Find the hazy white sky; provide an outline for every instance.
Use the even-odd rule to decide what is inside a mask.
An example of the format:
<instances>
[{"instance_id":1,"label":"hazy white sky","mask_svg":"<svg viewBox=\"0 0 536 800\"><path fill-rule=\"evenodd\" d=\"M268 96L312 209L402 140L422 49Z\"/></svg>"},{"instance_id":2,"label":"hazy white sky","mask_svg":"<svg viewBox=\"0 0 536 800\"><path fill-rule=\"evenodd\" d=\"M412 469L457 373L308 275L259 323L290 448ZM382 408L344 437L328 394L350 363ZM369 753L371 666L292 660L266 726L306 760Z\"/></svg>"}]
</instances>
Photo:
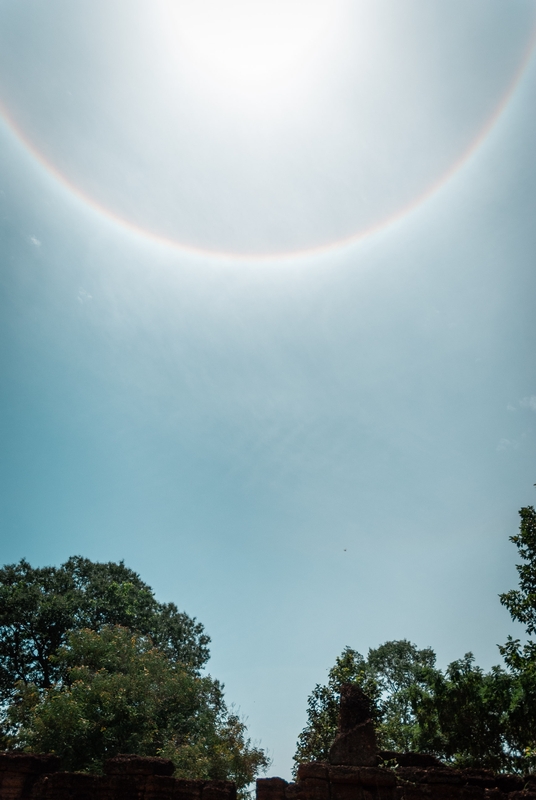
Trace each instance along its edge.
<instances>
[{"instance_id":1,"label":"hazy white sky","mask_svg":"<svg viewBox=\"0 0 536 800\"><path fill-rule=\"evenodd\" d=\"M536 14L534 3L479 0L442 2L375 0L255 0L198 0L95 0L90 4L56 0L52 3L26 0L22 3L2 2L0 89L7 114L26 140L77 190L109 212L155 235L203 250L261 254L303 250L361 234L409 207L451 172L487 130L507 98L531 47Z\"/></svg>"},{"instance_id":2,"label":"hazy white sky","mask_svg":"<svg viewBox=\"0 0 536 800\"><path fill-rule=\"evenodd\" d=\"M507 537L516 531L518 507L534 502L536 385L535 355L536 67L531 54L536 21L534 0L401 0L251 2L105 0L0 0L0 195L1 521L3 562L25 557L35 564L59 563L76 552L98 560L125 559L159 594L202 620L213 640L210 668L249 719L251 734L274 754L273 774L288 775L296 739L305 719L306 697L347 643L363 651L390 638L406 638L437 650L442 665L471 649L485 667L498 660L496 645L514 630L496 595L515 584L515 551Z\"/></svg>"}]
</instances>

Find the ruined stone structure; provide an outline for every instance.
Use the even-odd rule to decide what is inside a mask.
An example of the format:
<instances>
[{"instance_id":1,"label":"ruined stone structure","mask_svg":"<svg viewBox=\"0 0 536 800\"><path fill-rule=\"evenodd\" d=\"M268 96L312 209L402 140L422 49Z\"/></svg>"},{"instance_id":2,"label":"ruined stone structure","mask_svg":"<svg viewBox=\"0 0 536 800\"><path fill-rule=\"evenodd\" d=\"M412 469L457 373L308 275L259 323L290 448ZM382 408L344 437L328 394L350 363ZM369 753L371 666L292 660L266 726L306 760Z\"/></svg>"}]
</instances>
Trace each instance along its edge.
<instances>
[{"instance_id":1,"label":"ruined stone structure","mask_svg":"<svg viewBox=\"0 0 536 800\"><path fill-rule=\"evenodd\" d=\"M356 684L345 684L341 690L341 696L338 733L330 750L329 759L330 763L334 765L363 766L376 766L378 759L375 732L372 720L370 700Z\"/></svg>"},{"instance_id":2,"label":"ruined stone structure","mask_svg":"<svg viewBox=\"0 0 536 800\"><path fill-rule=\"evenodd\" d=\"M326 763L312 763L299 765L297 783L289 783L279 778L258 779L257 784L257 800L536 800L536 776L525 778L515 775L496 775L491 771L474 769L458 770L444 766L400 766L405 761L404 754L400 754L397 769L383 767L331 765ZM417 761L416 754L408 754L408 761Z\"/></svg>"},{"instance_id":3,"label":"ruined stone structure","mask_svg":"<svg viewBox=\"0 0 536 800\"><path fill-rule=\"evenodd\" d=\"M369 700L357 686L349 684L342 687L338 733L329 753L329 761L308 763L299 765L296 783L289 783L280 778L257 779L257 800L536 800L536 776L496 775L489 770L472 769L458 770L447 766L431 755L416 753L397 753L377 750Z\"/></svg>"},{"instance_id":4,"label":"ruined stone structure","mask_svg":"<svg viewBox=\"0 0 536 800\"><path fill-rule=\"evenodd\" d=\"M316 762L299 765L296 783L291 783L276 777L257 780L256 800L536 800L536 775L527 776L496 774L487 770L473 769L457 770L426 754L377 751L368 698L357 687L348 685L342 691L338 734L331 748L328 763ZM104 775L59 772L59 758L52 755L37 756L9 753L0 754L0 800L236 800L236 786L228 781L188 780L173 778L173 763L165 759L118 756L106 762Z\"/></svg>"},{"instance_id":5,"label":"ruined stone structure","mask_svg":"<svg viewBox=\"0 0 536 800\"><path fill-rule=\"evenodd\" d=\"M59 772L59 759L54 756L36 756L3 752L0 756L0 800L236 800L236 788L233 782L176 779L172 777L174 766L170 760L158 758L144 758L128 755L115 757L106 762L104 775Z\"/></svg>"}]
</instances>

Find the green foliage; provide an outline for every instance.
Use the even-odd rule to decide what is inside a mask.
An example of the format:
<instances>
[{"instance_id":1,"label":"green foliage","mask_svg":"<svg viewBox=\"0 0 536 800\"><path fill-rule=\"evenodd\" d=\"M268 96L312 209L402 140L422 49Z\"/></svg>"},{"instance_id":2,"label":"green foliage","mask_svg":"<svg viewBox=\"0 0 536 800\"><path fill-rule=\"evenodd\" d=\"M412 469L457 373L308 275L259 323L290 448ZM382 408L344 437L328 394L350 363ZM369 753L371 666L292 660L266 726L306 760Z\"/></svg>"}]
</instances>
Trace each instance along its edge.
<instances>
[{"instance_id":1,"label":"green foliage","mask_svg":"<svg viewBox=\"0 0 536 800\"><path fill-rule=\"evenodd\" d=\"M450 664L444 672L435 667L435 653L429 648L421 650L406 640L388 642L369 652L367 659L349 648L345 649L330 674L328 686L316 686L308 700L308 721L299 738L295 761L326 760L337 729L340 685L348 680L357 682L373 700L377 738L380 749L402 752L415 751L431 753L452 764L501 770L525 771L531 764L525 740L527 717L533 713L526 706L527 694L522 691L520 683L512 673L495 666L488 674L475 665L472 653ZM354 665L354 669L339 670L342 663Z\"/></svg>"},{"instance_id":2,"label":"green foliage","mask_svg":"<svg viewBox=\"0 0 536 800\"><path fill-rule=\"evenodd\" d=\"M528 635L536 634L536 512L533 506L522 508L519 513L521 518L520 533L509 538L516 545L520 556L524 562L516 567L519 575L519 589L500 594L500 601L508 610L513 619L524 624Z\"/></svg>"},{"instance_id":3,"label":"green foliage","mask_svg":"<svg viewBox=\"0 0 536 800\"><path fill-rule=\"evenodd\" d=\"M50 688L58 676L58 667L53 657L65 642L69 631L87 628L97 631L108 625L120 625L149 636L161 651L193 670L201 668L208 658L208 639L201 625L177 609L174 604L157 603L150 587L122 563L95 563L80 557L73 557L59 567L32 568L26 560L0 568L0 701L6 701L11 697L16 682L32 683L41 688Z\"/></svg>"},{"instance_id":4,"label":"green foliage","mask_svg":"<svg viewBox=\"0 0 536 800\"><path fill-rule=\"evenodd\" d=\"M413 707L417 724L416 729L416 749L434 754L446 761L461 767L473 767L488 768L498 771L524 770L523 753L518 750L510 734L510 713L516 702L517 687L512 675L499 667L494 667L488 674L474 664L472 653L450 664L444 672L436 671L428 691L413 690Z\"/></svg>"},{"instance_id":5,"label":"green foliage","mask_svg":"<svg viewBox=\"0 0 536 800\"><path fill-rule=\"evenodd\" d=\"M60 755L64 769L101 771L105 759L122 752L144 755L161 755L174 760L177 776L191 778L233 779L242 790L269 763L263 751L251 745L243 722L226 708L220 684L208 676L202 677L155 647L149 637L116 626L103 628L98 632L88 629L71 632L52 660L59 680L42 690L34 683L19 682L8 715L11 747L37 753L52 752Z\"/></svg>"},{"instance_id":6,"label":"green foliage","mask_svg":"<svg viewBox=\"0 0 536 800\"><path fill-rule=\"evenodd\" d=\"M510 734L516 745L517 750L523 753L523 760L527 768L536 769L536 642L530 638L522 644L519 639L508 638L507 643L499 648L505 662L516 679L516 698L510 713ZM500 601L508 610L513 619L524 624L529 637L536 635L536 510L531 505L520 510L521 523L519 533L509 538L517 547L522 563L516 566L519 576L519 588L500 595Z\"/></svg>"},{"instance_id":7,"label":"green foliage","mask_svg":"<svg viewBox=\"0 0 536 800\"><path fill-rule=\"evenodd\" d=\"M378 743L382 749L397 750L412 750L416 743L417 725L412 703L414 687L428 688L434 675L435 653L429 648L421 650L407 640L387 642L376 649L370 649L366 659L358 652L347 646L329 673L327 686L316 685L308 700L307 723L298 740L296 753L294 757L296 764L313 760L326 760L337 730L340 690L342 684L355 681L371 699Z\"/></svg>"},{"instance_id":8,"label":"green foliage","mask_svg":"<svg viewBox=\"0 0 536 800\"><path fill-rule=\"evenodd\" d=\"M409 751L417 748L419 730L414 707L414 694L416 690L422 692L427 691L437 675L435 667L436 656L431 648L419 649L408 640L388 641L375 649L369 650L367 663L381 693L378 705L379 715L377 730L378 743L383 750Z\"/></svg>"},{"instance_id":9,"label":"green foliage","mask_svg":"<svg viewBox=\"0 0 536 800\"><path fill-rule=\"evenodd\" d=\"M406 640L388 642L369 652L367 659L347 647L331 669L327 686L317 685L309 697L307 725L299 737L295 761L325 760L336 733L340 685L347 681L356 681L373 700L378 742L384 750L429 752L457 766L490 768L499 771L527 772L536 769L536 642L530 639L524 643L510 637L499 649L504 658L506 669L496 666L486 673L475 664L471 653L452 663L443 671L436 668L434 652L430 649L420 650ZM512 537L523 563L518 566L519 588L500 595L500 601L509 611L513 619L524 624L529 637L536 633L536 510L531 506L520 509L520 533Z\"/></svg>"},{"instance_id":10,"label":"green foliage","mask_svg":"<svg viewBox=\"0 0 536 800\"><path fill-rule=\"evenodd\" d=\"M522 645L519 640L509 637L507 643L499 648L507 668L494 667L488 674L475 665L471 653L449 665L444 673L437 672L429 694L415 692L414 705L420 729L418 740L420 748L460 765L486 767L497 770L525 772L536 768L536 643L530 639ZM536 634L536 511L530 506L520 509L520 531L510 539L517 547L523 563L517 566L519 577L519 588L500 595L500 601L509 611L513 619L525 624L528 636Z\"/></svg>"},{"instance_id":11,"label":"green foliage","mask_svg":"<svg viewBox=\"0 0 536 800\"><path fill-rule=\"evenodd\" d=\"M300 735L297 744L297 751L294 757L296 764L317 760L322 761L327 759L329 750L336 733L339 708L339 696L341 684L352 682L356 682L364 689L373 701L377 698L378 691L375 683L369 680L366 670L366 663L361 654L347 646L336 660L334 667L330 670L326 686L316 685L308 699L308 723Z\"/></svg>"},{"instance_id":12,"label":"green foliage","mask_svg":"<svg viewBox=\"0 0 536 800\"><path fill-rule=\"evenodd\" d=\"M54 752L61 757L64 769L100 771L104 760L121 752L169 757L174 761L178 776L235 780L241 792L269 762L264 752L250 743L244 722L226 707L221 684L200 672L209 657L208 638L201 625L171 604L158 604L150 587L122 563L97 563L75 556L59 567L33 568L26 560L0 568L0 717L3 746L29 752Z\"/></svg>"},{"instance_id":13,"label":"green foliage","mask_svg":"<svg viewBox=\"0 0 536 800\"><path fill-rule=\"evenodd\" d=\"M536 634L536 512L533 506L520 509L521 522L519 534L509 538L517 546L519 554L524 563L516 566L519 576L519 589L500 594L500 601L508 610L513 619L524 624L529 636ZM516 674L534 678L536 670L536 642L530 639L522 645L519 640L508 637L507 643L499 648L506 662Z\"/></svg>"}]
</instances>

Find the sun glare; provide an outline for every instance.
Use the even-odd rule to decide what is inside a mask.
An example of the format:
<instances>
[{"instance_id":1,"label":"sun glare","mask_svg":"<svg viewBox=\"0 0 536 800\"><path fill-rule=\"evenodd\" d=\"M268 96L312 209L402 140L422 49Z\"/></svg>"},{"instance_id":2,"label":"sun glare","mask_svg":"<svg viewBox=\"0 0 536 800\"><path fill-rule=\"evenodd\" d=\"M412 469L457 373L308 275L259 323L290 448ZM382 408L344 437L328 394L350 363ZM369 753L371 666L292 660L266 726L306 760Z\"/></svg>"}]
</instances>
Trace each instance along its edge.
<instances>
[{"instance_id":1,"label":"sun glare","mask_svg":"<svg viewBox=\"0 0 536 800\"><path fill-rule=\"evenodd\" d=\"M257 97L283 91L294 82L299 82L327 52L340 11L340 0L224 0L169 0L177 57L200 77L227 93L249 94Z\"/></svg>"},{"instance_id":2,"label":"sun glare","mask_svg":"<svg viewBox=\"0 0 536 800\"><path fill-rule=\"evenodd\" d=\"M301 251L363 236L407 214L454 174L485 138L516 88L534 46L536 11L525 6L513 19L505 4L476 0L470 10L464 0L430 4L429 0L180 0L93 0L91 6L54 0L46 4L23 0L35 16L28 31L5 10L0 13L0 111L42 164L74 191L114 219L167 241L209 252L260 254ZM41 64L39 72L26 67L28 63Z\"/></svg>"}]
</instances>

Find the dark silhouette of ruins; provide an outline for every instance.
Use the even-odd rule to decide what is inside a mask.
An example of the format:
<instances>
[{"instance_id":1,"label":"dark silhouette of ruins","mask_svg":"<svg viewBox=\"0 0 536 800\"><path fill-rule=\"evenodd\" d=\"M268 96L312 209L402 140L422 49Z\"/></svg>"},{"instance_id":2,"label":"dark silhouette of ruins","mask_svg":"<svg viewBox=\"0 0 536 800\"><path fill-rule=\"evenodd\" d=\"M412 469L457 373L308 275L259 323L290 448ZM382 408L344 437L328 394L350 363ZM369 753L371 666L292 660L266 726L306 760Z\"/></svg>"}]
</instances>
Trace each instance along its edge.
<instances>
[{"instance_id":1,"label":"dark silhouette of ruins","mask_svg":"<svg viewBox=\"0 0 536 800\"><path fill-rule=\"evenodd\" d=\"M179 779L172 777L174 766L168 759L120 755L107 761L104 775L59 772L59 758L52 755L30 755L14 753L2 753L0 757L0 800L236 800L236 788L234 783L229 781L211 781Z\"/></svg>"},{"instance_id":2,"label":"dark silhouette of ruins","mask_svg":"<svg viewBox=\"0 0 536 800\"><path fill-rule=\"evenodd\" d=\"M456 769L442 763L432 755L417 753L397 753L377 750L369 698L356 686L350 683L342 688L338 733L330 750L328 762L313 762L299 765L296 783L290 783L278 777L257 779L256 800L536 800L536 775L527 776L498 774L482 769ZM106 761L104 775L59 772L60 762L56 756L3 753L0 757L0 800L236 800L236 786L230 781L185 780L173 777L173 763L165 759L121 755Z\"/></svg>"},{"instance_id":3,"label":"dark silhouette of ruins","mask_svg":"<svg viewBox=\"0 0 536 800\"><path fill-rule=\"evenodd\" d=\"M334 765L363 766L376 766L378 759L375 731L372 720L370 700L357 684L346 684L341 687L338 733L330 749L329 762Z\"/></svg>"}]
</instances>

